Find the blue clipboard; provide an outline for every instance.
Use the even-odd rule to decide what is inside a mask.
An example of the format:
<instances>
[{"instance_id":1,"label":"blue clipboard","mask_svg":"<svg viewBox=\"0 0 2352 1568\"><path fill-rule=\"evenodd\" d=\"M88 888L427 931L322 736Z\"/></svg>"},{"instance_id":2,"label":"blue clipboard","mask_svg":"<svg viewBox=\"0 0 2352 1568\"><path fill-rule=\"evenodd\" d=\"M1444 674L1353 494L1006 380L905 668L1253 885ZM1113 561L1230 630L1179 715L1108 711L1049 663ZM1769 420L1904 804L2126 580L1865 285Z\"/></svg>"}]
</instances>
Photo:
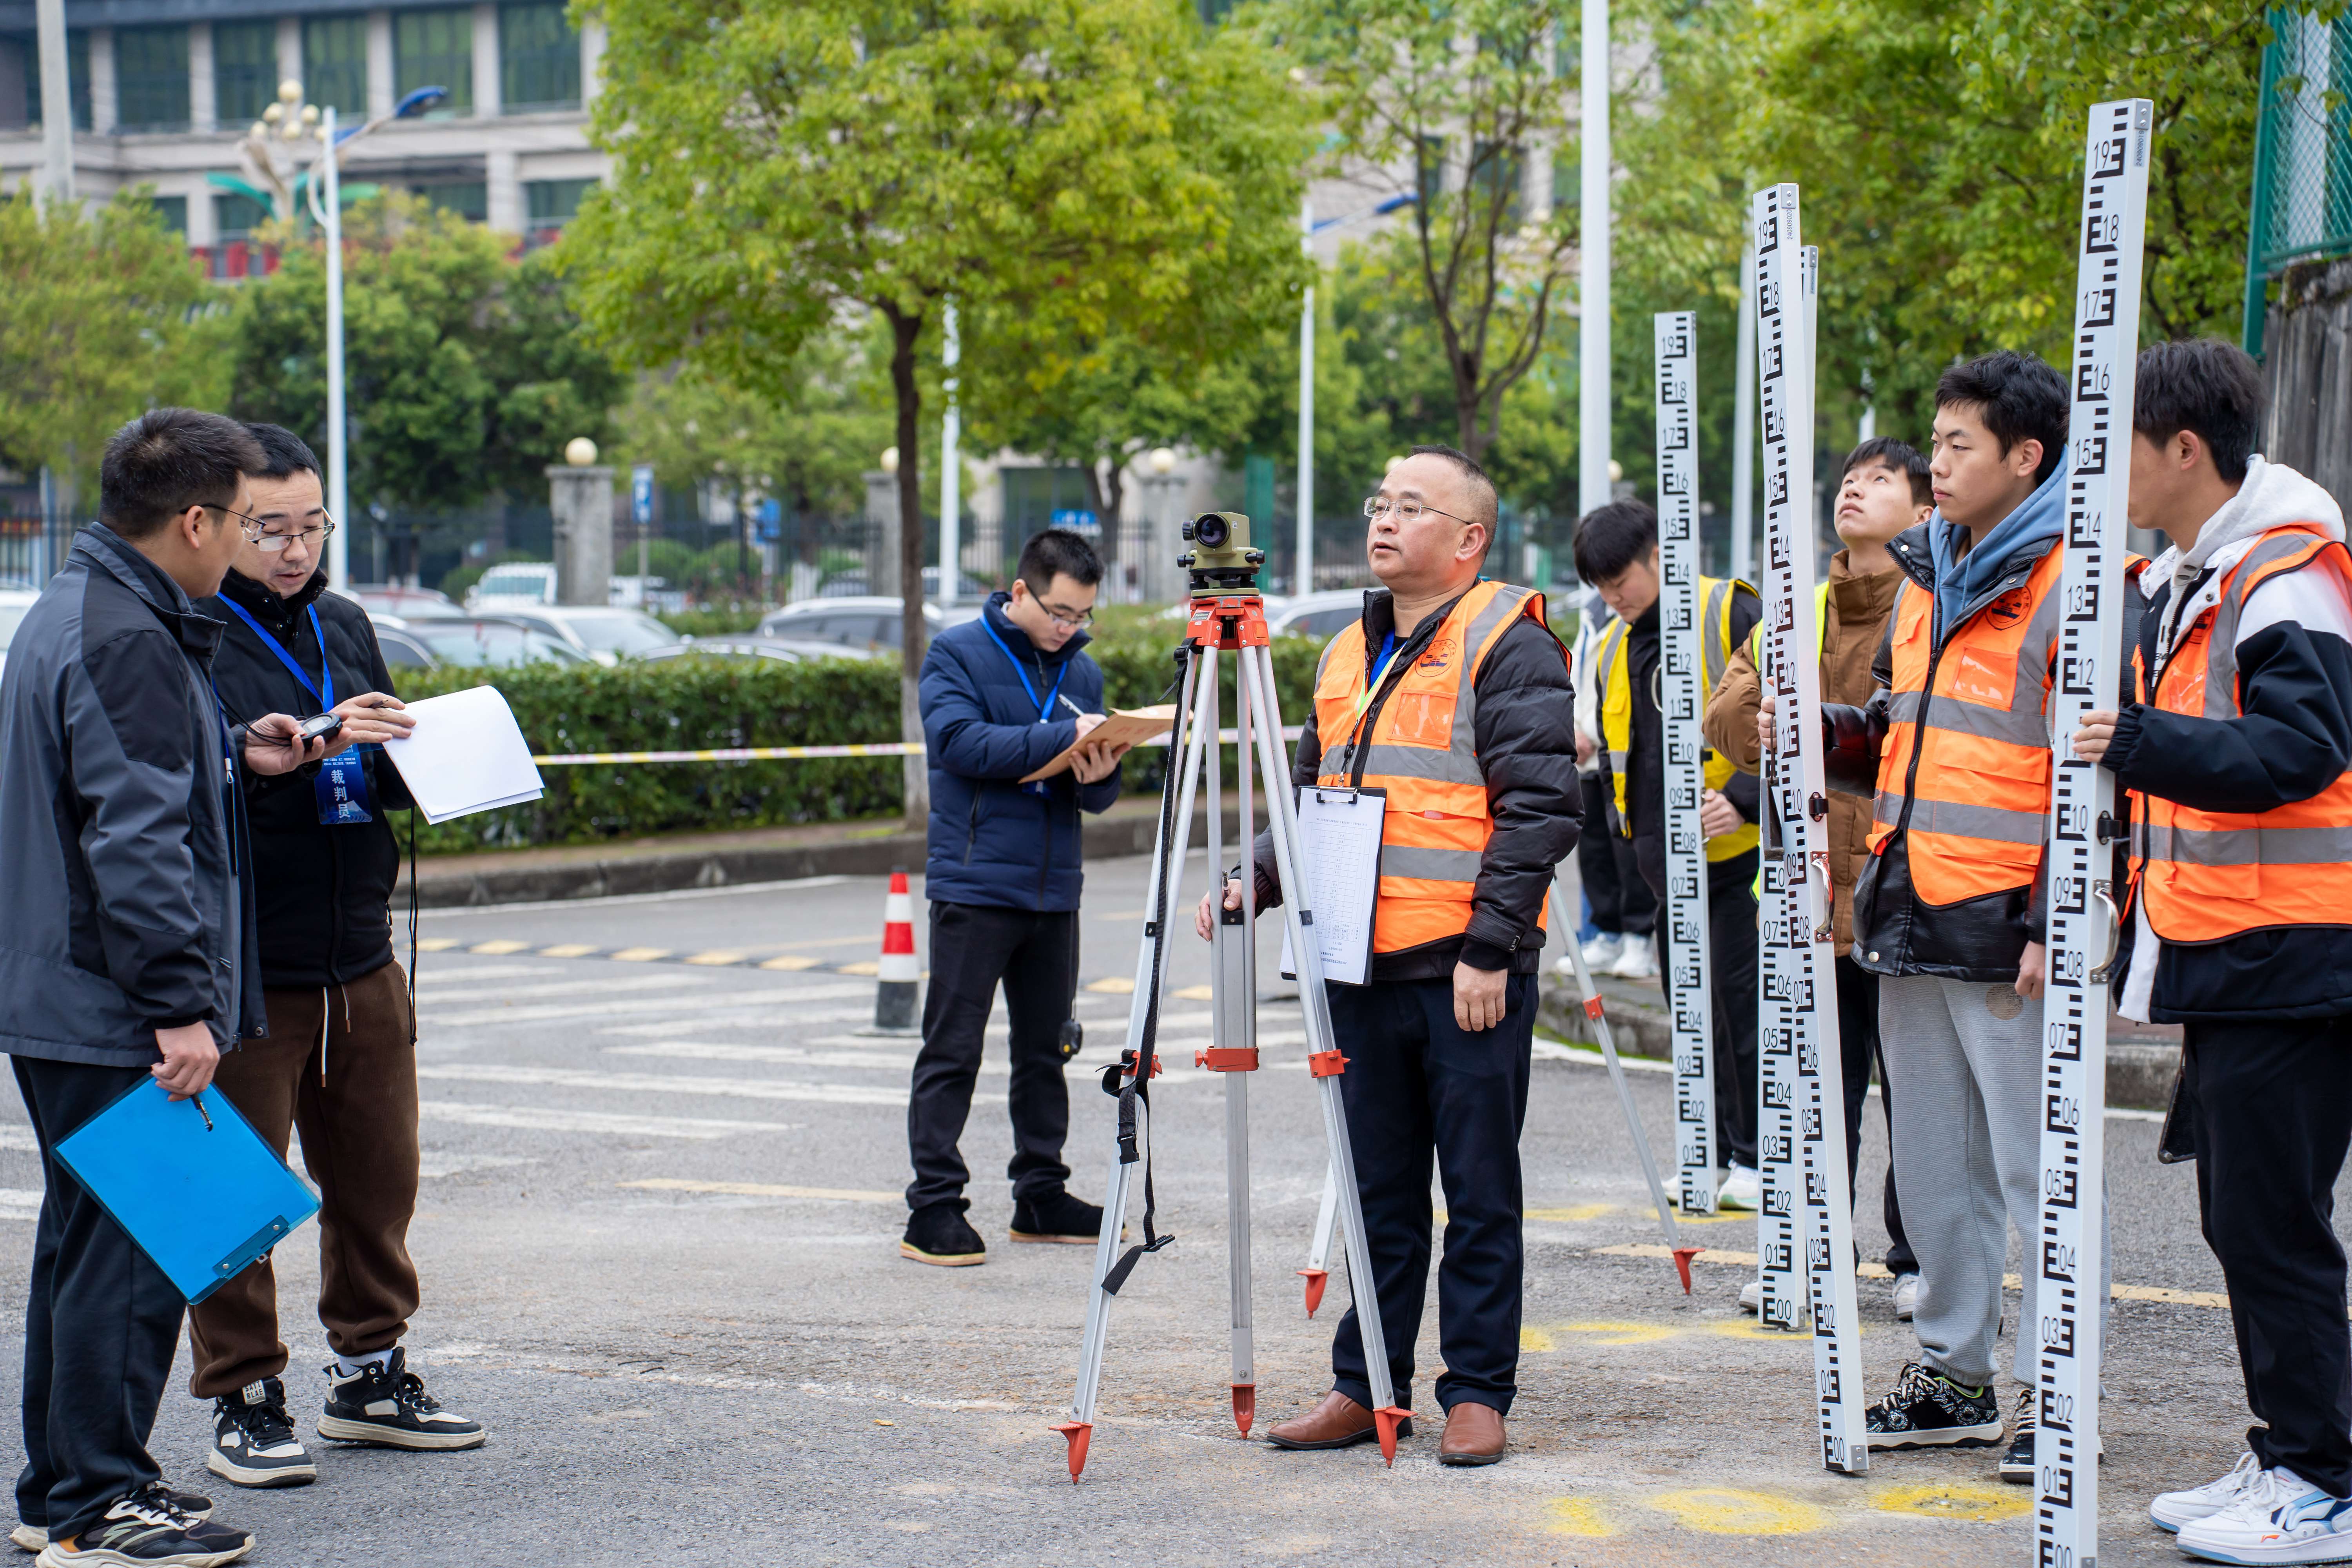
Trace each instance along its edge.
<instances>
[{"instance_id":1,"label":"blue clipboard","mask_svg":"<svg viewBox=\"0 0 2352 1568\"><path fill-rule=\"evenodd\" d=\"M194 1305L266 1253L319 1210L318 1198L221 1094L211 1092L177 1102L152 1079L130 1089L56 1145L57 1156Z\"/></svg>"}]
</instances>

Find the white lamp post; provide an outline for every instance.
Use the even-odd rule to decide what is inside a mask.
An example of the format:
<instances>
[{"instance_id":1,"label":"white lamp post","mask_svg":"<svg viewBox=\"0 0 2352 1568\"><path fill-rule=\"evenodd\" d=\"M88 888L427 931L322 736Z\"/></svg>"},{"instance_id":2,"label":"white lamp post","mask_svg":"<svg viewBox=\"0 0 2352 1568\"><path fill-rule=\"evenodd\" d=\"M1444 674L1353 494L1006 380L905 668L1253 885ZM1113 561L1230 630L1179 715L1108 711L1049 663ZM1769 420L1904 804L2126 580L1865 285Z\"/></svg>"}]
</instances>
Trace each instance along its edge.
<instances>
[{"instance_id":1,"label":"white lamp post","mask_svg":"<svg viewBox=\"0 0 2352 1568\"><path fill-rule=\"evenodd\" d=\"M1579 511L1589 511L1610 500L1611 250L1609 20L1607 0L1582 0L1580 97L1582 123L1580 178L1580 423Z\"/></svg>"},{"instance_id":2,"label":"white lamp post","mask_svg":"<svg viewBox=\"0 0 2352 1568\"><path fill-rule=\"evenodd\" d=\"M951 300L943 306L943 389L946 405L943 426L940 495L939 604L951 607L957 601L960 573L960 426L959 378L960 347L956 308Z\"/></svg>"}]
</instances>

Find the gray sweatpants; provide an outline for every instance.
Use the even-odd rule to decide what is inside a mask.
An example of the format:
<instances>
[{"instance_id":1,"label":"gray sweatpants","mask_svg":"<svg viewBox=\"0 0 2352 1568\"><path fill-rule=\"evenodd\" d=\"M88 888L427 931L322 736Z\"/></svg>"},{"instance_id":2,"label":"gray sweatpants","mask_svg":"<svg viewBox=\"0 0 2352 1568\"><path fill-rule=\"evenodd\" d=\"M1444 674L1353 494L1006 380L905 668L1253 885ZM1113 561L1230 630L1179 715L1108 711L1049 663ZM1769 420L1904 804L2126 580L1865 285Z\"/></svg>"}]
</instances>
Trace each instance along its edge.
<instances>
[{"instance_id":1,"label":"gray sweatpants","mask_svg":"<svg viewBox=\"0 0 2352 1568\"><path fill-rule=\"evenodd\" d=\"M1964 1384L1983 1384L1993 1378L2010 1228L2022 1243L2022 1302L2011 1367L2021 1384L2034 1382L2034 1335L2023 1327L2038 1322L2035 1233L2039 1221L2042 1005L2021 998L2011 985L1908 975L1879 981L1880 1029L1885 1065L1892 1086L1894 1171L1905 1228L1920 1263L1920 1290L1913 1323L1924 1361ZM2100 1301L2105 1322L2108 1281L2105 1184L2101 1183Z\"/></svg>"}]
</instances>

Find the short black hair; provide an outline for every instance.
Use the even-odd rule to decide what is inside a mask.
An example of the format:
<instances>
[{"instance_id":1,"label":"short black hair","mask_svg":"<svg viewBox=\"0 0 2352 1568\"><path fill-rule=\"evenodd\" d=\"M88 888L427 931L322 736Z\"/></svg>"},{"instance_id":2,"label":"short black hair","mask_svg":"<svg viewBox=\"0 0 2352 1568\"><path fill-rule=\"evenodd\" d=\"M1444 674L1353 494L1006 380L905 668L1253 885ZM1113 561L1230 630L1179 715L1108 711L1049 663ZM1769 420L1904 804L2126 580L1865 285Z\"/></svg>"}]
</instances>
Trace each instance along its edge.
<instances>
[{"instance_id":1,"label":"short black hair","mask_svg":"<svg viewBox=\"0 0 2352 1568\"><path fill-rule=\"evenodd\" d=\"M2063 458L2067 438L2069 399L2066 384L2058 372L2036 355L2003 349L1946 369L1937 384L1935 402L1938 408L1954 405L1974 409L2005 456L2028 438L2041 443L2042 454L2034 477L2037 484L2048 479Z\"/></svg>"},{"instance_id":2,"label":"short black hair","mask_svg":"<svg viewBox=\"0 0 2352 1568\"><path fill-rule=\"evenodd\" d=\"M1585 515L1577 525L1572 544L1578 578L1595 586L1619 576L1657 545L1658 539L1657 516L1649 503L1629 498L1610 501Z\"/></svg>"},{"instance_id":3,"label":"short black hair","mask_svg":"<svg viewBox=\"0 0 2352 1568\"><path fill-rule=\"evenodd\" d=\"M2137 359L2134 431L2161 444L2184 430L2196 434L2206 444L2221 479L2231 483L2242 482L2258 439L2266 400L2261 373L2255 362L2237 345L2212 338L2157 343L2142 351Z\"/></svg>"},{"instance_id":4,"label":"short black hair","mask_svg":"<svg viewBox=\"0 0 2352 1568\"><path fill-rule=\"evenodd\" d=\"M311 447L291 431L275 424L249 423L245 427L259 446L264 458L263 466L252 471L255 477L281 480L301 470L321 475L323 471Z\"/></svg>"},{"instance_id":5,"label":"short black hair","mask_svg":"<svg viewBox=\"0 0 2352 1568\"><path fill-rule=\"evenodd\" d=\"M1884 466L1906 476L1915 505L1933 505L1933 482L1927 459L1911 445L1892 437L1874 437L1860 443L1847 457L1841 471L1841 478L1859 468L1874 464Z\"/></svg>"},{"instance_id":6,"label":"short black hair","mask_svg":"<svg viewBox=\"0 0 2352 1568\"><path fill-rule=\"evenodd\" d=\"M1445 459L1470 483L1474 499L1471 516L1462 521L1481 525L1486 531L1485 546L1491 548L1496 536L1498 522L1498 499L1496 489L1491 479L1482 467L1465 453L1450 446L1428 444L1411 447L1407 456L1431 455Z\"/></svg>"},{"instance_id":7,"label":"short black hair","mask_svg":"<svg viewBox=\"0 0 2352 1568\"><path fill-rule=\"evenodd\" d=\"M1015 570L1019 578L1028 584L1033 595L1042 597L1049 589L1055 575L1066 575L1083 585L1096 585L1103 576L1103 564L1097 552L1084 536L1068 529L1050 528L1030 536L1024 545Z\"/></svg>"},{"instance_id":8,"label":"short black hair","mask_svg":"<svg viewBox=\"0 0 2352 1568\"><path fill-rule=\"evenodd\" d=\"M193 506L226 506L236 498L242 477L261 470L264 460L260 447L241 424L224 416L184 407L166 406L150 410L117 430L105 446L100 470L100 519L110 530L126 540L144 540Z\"/></svg>"}]
</instances>

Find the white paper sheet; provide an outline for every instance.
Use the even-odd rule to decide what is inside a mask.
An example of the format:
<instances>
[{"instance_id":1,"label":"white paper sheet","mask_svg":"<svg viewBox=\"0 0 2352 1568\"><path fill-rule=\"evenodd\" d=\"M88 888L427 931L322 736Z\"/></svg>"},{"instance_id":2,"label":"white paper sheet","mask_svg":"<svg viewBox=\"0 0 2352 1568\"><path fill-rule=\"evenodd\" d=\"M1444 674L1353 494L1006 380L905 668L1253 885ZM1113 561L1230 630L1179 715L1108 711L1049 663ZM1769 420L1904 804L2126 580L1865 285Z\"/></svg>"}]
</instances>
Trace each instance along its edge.
<instances>
[{"instance_id":1,"label":"white paper sheet","mask_svg":"<svg viewBox=\"0 0 2352 1568\"><path fill-rule=\"evenodd\" d=\"M406 704L406 710L417 721L408 738L384 742L384 752L429 823L541 798L544 786L529 747L504 698L495 687L487 685Z\"/></svg>"},{"instance_id":2,"label":"white paper sheet","mask_svg":"<svg viewBox=\"0 0 2352 1568\"><path fill-rule=\"evenodd\" d=\"M1369 983L1385 801L1383 794L1306 785L1298 789L1298 816L1307 891L1326 981L1357 986ZM1297 978L1286 920L1280 971L1286 978Z\"/></svg>"}]
</instances>

